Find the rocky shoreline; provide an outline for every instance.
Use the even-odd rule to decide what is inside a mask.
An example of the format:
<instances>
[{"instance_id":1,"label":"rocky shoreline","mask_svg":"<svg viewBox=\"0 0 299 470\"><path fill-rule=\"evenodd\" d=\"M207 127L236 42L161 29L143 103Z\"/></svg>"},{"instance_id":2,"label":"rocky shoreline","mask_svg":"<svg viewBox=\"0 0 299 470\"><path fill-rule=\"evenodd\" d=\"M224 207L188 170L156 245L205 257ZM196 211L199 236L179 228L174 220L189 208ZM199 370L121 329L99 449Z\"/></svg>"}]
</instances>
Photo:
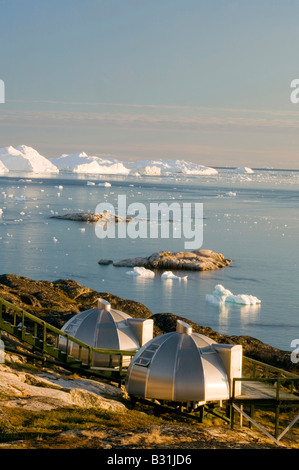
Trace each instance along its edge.
<instances>
[{"instance_id":1,"label":"rocky shoreline","mask_svg":"<svg viewBox=\"0 0 299 470\"><path fill-rule=\"evenodd\" d=\"M231 336L221 334L206 326L201 326L187 319L168 313L153 313L144 305L138 302L121 298L110 293L96 291L81 285L73 280L60 279L53 282L47 281L38 281L10 274L0 275L0 297L29 312L41 318L56 327L61 328L65 322L75 314L96 306L98 297L102 297L111 303L112 308L118 309L127 313L133 317L144 318L152 318L154 322L154 334L156 335L175 330L176 320L179 318L189 323L194 331L210 337L219 343L236 344L242 344L244 355L276 367L296 373L298 372L298 365L292 363L290 357L290 351L284 351L264 343L257 339L249 336Z\"/></svg>"}]
</instances>

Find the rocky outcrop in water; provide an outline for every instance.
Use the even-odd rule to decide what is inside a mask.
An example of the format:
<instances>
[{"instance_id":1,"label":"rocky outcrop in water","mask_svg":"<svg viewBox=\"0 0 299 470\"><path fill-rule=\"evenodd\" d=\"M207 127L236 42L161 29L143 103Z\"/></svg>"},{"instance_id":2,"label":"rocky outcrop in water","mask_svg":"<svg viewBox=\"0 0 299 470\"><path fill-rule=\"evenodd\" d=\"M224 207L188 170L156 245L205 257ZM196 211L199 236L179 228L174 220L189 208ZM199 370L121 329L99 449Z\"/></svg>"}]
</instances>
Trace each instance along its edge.
<instances>
[{"instance_id":1,"label":"rocky outcrop in water","mask_svg":"<svg viewBox=\"0 0 299 470\"><path fill-rule=\"evenodd\" d=\"M93 223L95 223L99 221L99 220L103 220L103 222L108 221L112 221L116 223L124 221L128 222L133 219L129 217L123 218L122 218L115 214L111 214L108 218L107 214L102 213L100 214L91 213L87 212L89 213L70 213L68 214L51 216L51 218L82 222Z\"/></svg>"},{"instance_id":2,"label":"rocky outcrop in water","mask_svg":"<svg viewBox=\"0 0 299 470\"><path fill-rule=\"evenodd\" d=\"M223 254L213 252L212 250L204 249L201 249L189 252L181 252L173 253L166 251L155 253L148 257L138 257L115 262L113 264L118 267L144 267L148 269L182 270L187 270L202 271L219 269L228 266L232 263L232 260L225 258Z\"/></svg>"}]
</instances>

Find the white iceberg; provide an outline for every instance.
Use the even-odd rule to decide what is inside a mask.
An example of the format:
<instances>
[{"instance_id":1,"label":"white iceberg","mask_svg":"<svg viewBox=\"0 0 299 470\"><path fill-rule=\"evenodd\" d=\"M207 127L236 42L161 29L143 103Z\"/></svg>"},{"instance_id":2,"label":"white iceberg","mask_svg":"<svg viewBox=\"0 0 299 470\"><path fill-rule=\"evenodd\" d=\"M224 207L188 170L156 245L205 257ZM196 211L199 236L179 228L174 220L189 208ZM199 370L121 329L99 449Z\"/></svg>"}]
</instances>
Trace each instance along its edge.
<instances>
[{"instance_id":1,"label":"white iceberg","mask_svg":"<svg viewBox=\"0 0 299 470\"><path fill-rule=\"evenodd\" d=\"M107 182L103 183L98 183L98 186L109 187L111 187L111 183Z\"/></svg>"},{"instance_id":2,"label":"white iceberg","mask_svg":"<svg viewBox=\"0 0 299 470\"><path fill-rule=\"evenodd\" d=\"M118 159L111 156L90 156L83 152L71 154L64 154L57 158L50 159L61 171L85 174L105 174L126 175L137 176L141 175L152 176L168 175L173 173L187 175L215 175L219 172L215 169L194 163L181 160L150 160L128 161Z\"/></svg>"},{"instance_id":3,"label":"white iceberg","mask_svg":"<svg viewBox=\"0 0 299 470\"><path fill-rule=\"evenodd\" d=\"M155 277L155 273L152 271L143 267L134 267L133 270L129 271L126 272L127 275L139 276L149 278L153 278Z\"/></svg>"},{"instance_id":4,"label":"white iceberg","mask_svg":"<svg viewBox=\"0 0 299 470\"><path fill-rule=\"evenodd\" d=\"M244 305L254 305L262 303L258 298L252 295L246 294L240 294L234 295L230 290L226 289L220 284L216 285L212 294L206 294L206 301L213 304L218 305L222 305L226 303L232 303Z\"/></svg>"},{"instance_id":5,"label":"white iceberg","mask_svg":"<svg viewBox=\"0 0 299 470\"><path fill-rule=\"evenodd\" d=\"M22 145L15 148L11 146L7 147L0 148L0 162L10 171L16 171L31 172L39 174L48 173L58 173L59 171L57 167L48 159L39 154L37 151L30 147Z\"/></svg>"},{"instance_id":6,"label":"white iceberg","mask_svg":"<svg viewBox=\"0 0 299 470\"><path fill-rule=\"evenodd\" d=\"M168 279L183 280L187 280L188 276L184 276L182 277L176 276L173 272L169 271L166 271L161 275L161 279Z\"/></svg>"},{"instance_id":7,"label":"white iceberg","mask_svg":"<svg viewBox=\"0 0 299 470\"><path fill-rule=\"evenodd\" d=\"M0 218L1 218L3 214L3 211L0 207Z\"/></svg>"},{"instance_id":8,"label":"white iceberg","mask_svg":"<svg viewBox=\"0 0 299 470\"><path fill-rule=\"evenodd\" d=\"M0 174L4 174L9 172L8 168L3 164L1 160L0 161Z\"/></svg>"},{"instance_id":9,"label":"white iceberg","mask_svg":"<svg viewBox=\"0 0 299 470\"><path fill-rule=\"evenodd\" d=\"M252 168L247 167L239 167L234 170L235 173L244 174L251 174L255 172L251 169Z\"/></svg>"},{"instance_id":10,"label":"white iceberg","mask_svg":"<svg viewBox=\"0 0 299 470\"><path fill-rule=\"evenodd\" d=\"M191 175L215 175L219 173L216 169L190 162L187 162L183 160L166 160L160 159L158 160L147 160L132 162L123 162L126 167L130 168L132 173L137 171L141 174L154 175L158 175L158 173L162 175L176 174Z\"/></svg>"},{"instance_id":11,"label":"white iceberg","mask_svg":"<svg viewBox=\"0 0 299 470\"><path fill-rule=\"evenodd\" d=\"M77 173L82 174L113 174L126 175L130 173L130 169L126 168L123 163L113 158L103 158L95 156L90 156L83 152L72 154L64 154L57 158L51 160L61 171Z\"/></svg>"},{"instance_id":12,"label":"white iceberg","mask_svg":"<svg viewBox=\"0 0 299 470\"><path fill-rule=\"evenodd\" d=\"M143 175L148 176L160 176L161 174L161 168L157 166L153 165L154 166L148 165L143 169Z\"/></svg>"}]
</instances>

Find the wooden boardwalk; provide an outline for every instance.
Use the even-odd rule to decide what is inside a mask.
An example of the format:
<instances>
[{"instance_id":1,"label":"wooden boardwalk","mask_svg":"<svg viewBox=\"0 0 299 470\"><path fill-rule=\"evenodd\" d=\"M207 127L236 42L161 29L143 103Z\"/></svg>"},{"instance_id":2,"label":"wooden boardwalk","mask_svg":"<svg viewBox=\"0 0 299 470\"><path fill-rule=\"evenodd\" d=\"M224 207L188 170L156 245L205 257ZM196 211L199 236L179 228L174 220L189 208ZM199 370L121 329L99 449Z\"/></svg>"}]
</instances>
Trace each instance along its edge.
<instances>
[{"instance_id":1,"label":"wooden boardwalk","mask_svg":"<svg viewBox=\"0 0 299 470\"><path fill-rule=\"evenodd\" d=\"M230 408L230 417L231 427L233 430L234 424L234 409L240 414L240 423L242 423L242 417L248 418L250 425L255 425L278 445L280 440L291 428L299 420L299 413L294 419L279 435L279 418L281 409L289 407L292 408L299 408L299 393L294 393L294 389L298 388L299 376L285 372L285 377L279 375L275 378L264 377L264 378L257 377L234 379L233 392L232 398L228 401ZM264 407L268 407L273 410L275 414L274 423L274 437L264 428L254 420L255 408ZM234 395L235 386L237 381L241 381L241 393ZM242 405L249 406L249 414L245 413Z\"/></svg>"},{"instance_id":2,"label":"wooden boardwalk","mask_svg":"<svg viewBox=\"0 0 299 470\"><path fill-rule=\"evenodd\" d=\"M234 401L250 402L255 401L260 401L277 400L281 402L298 402L299 406L299 395L280 389L277 397L277 389L278 388L268 383L251 381L242 383L242 388L241 395L235 396Z\"/></svg>"}]
</instances>

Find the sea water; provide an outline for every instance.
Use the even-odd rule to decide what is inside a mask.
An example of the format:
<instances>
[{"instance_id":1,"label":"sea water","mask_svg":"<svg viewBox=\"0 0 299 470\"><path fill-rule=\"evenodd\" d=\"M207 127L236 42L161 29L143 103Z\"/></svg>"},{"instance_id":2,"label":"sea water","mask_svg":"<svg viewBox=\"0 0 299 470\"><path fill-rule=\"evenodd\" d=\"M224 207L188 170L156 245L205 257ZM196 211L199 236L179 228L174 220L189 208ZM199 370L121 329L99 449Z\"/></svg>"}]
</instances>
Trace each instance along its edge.
<instances>
[{"instance_id":1,"label":"sea water","mask_svg":"<svg viewBox=\"0 0 299 470\"><path fill-rule=\"evenodd\" d=\"M298 246L299 222L299 172L291 171L255 170L254 174L239 175L228 169L218 169L218 175L194 177L175 175L160 177L81 176L70 174L61 174L50 177L14 174L0 178L0 252L0 273L24 276L37 280L72 279L101 293L106 292L143 303L154 313L173 313L227 335L247 335L284 350L291 350L291 341L299 337L299 305L298 282L299 253ZM147 206L152 202L203 203L203 247L221 253L233 261L230 266L215 271L195 272L174 272L177 277L189 275L187 280L161 279L161 273L156 273L155 277L129 276L125 274L131 269L97 264L103 258L115 261L138 256L148 256L160 250L183 251L185 239L179 238L110 238L100 239L96 236L94 224L52 218L53 216L76 212L94 212L99 203L108 202L116 206L118 195L126 195L128 204L139 201ZM261 300L259 305L211 304L205 300L219 283L234 294L249 294ZM108 181L112 186L102 184Z\"/></svg>"}]
</instances>

